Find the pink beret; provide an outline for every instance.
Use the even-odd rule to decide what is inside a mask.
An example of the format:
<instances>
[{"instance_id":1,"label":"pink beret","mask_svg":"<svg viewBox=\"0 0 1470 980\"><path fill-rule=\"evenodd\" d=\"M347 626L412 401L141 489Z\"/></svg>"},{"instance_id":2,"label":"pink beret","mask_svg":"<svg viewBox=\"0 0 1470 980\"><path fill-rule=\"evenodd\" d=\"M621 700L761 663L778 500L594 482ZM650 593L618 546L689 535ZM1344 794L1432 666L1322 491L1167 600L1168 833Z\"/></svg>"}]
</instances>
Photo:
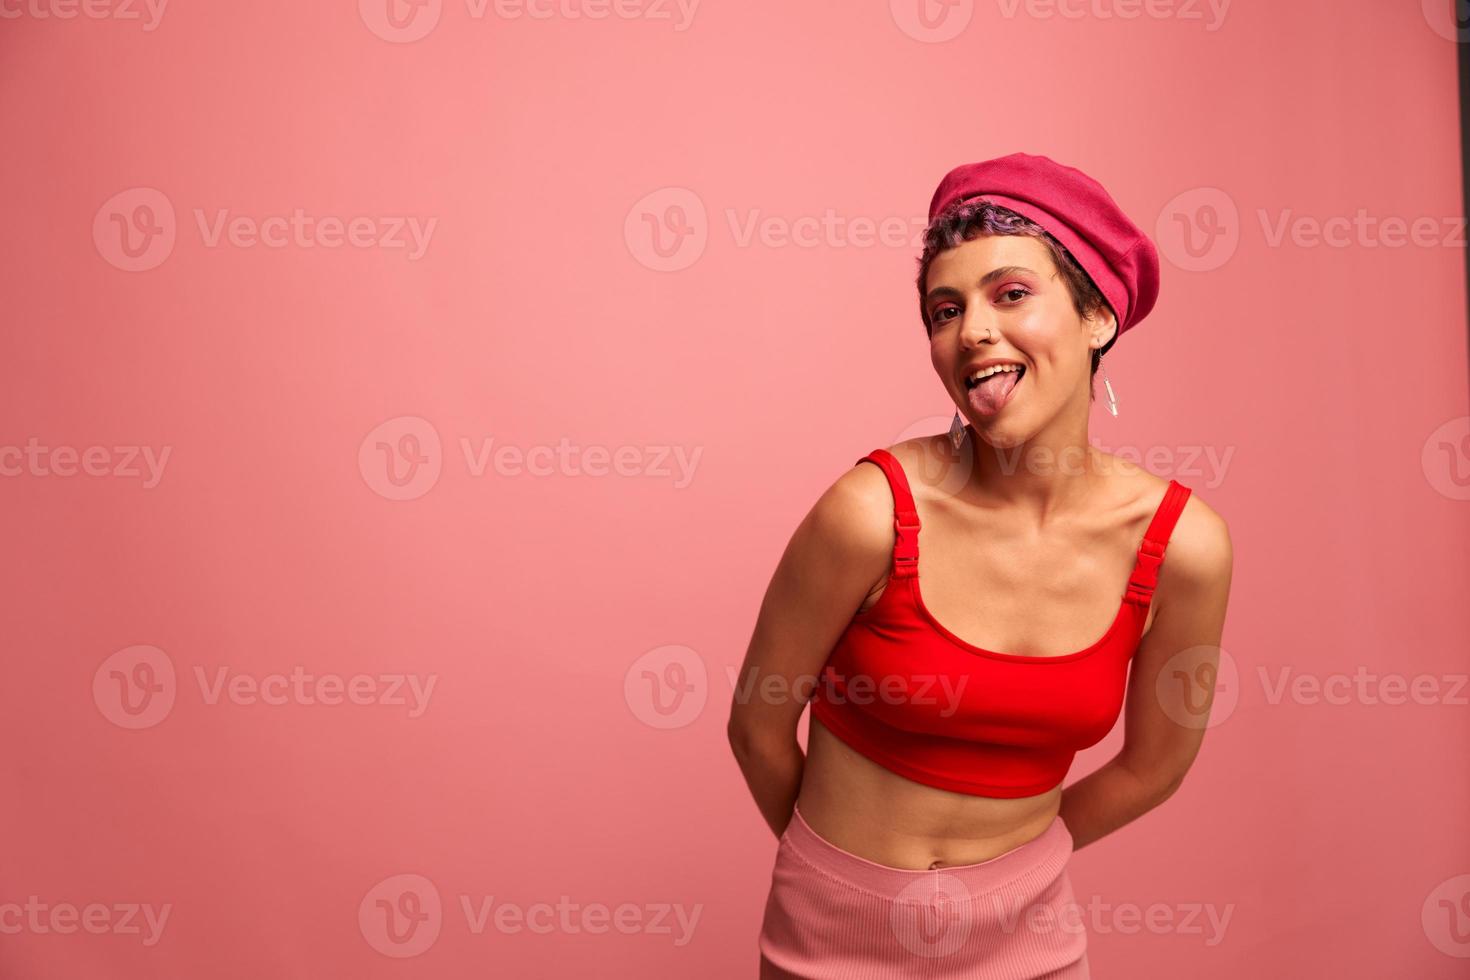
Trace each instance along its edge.
<instances>
[{"instance_id":1,"label":"pink beret","mask_svg":"<svg viewBox=\"0 0 1470 980\"><path fill-rule=\"evenodd\" d=\"M1101 184L1078 169L1060 164L1045 156L1017 152L991 160L958 166L943 177L930 202L929 221L958 201L977 197L1007 207L1040 225L1070 251L1106 298L1117 320L1117 337L1144 318L1154 306L1160 285L1160 262L1155 244L1125 214Z\"/></svg>"}]
</instances>

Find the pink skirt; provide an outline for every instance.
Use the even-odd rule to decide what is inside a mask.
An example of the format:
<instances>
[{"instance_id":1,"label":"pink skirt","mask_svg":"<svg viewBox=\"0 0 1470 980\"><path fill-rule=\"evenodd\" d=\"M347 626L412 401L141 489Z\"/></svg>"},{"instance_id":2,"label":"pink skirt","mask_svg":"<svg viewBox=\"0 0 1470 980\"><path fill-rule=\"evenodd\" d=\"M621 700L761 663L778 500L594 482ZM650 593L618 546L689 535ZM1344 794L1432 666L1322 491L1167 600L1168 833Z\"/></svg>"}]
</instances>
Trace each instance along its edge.
<instances>
[{"instance_id":1,"label":"pink skirt","mask_svg":"<svg viewBox=\"0 0 1470 980\"><path fill-rule=\"evenodd\" d=\"M1067 871L1074 841L1060 815L1039 837L982 863L912 871L878 864L841 849L815 833L797 809L780 840L759 941L761 980L903 978L985 978L989 980L1088 980L1086 931Z\"/></svg>"}]
</instances>

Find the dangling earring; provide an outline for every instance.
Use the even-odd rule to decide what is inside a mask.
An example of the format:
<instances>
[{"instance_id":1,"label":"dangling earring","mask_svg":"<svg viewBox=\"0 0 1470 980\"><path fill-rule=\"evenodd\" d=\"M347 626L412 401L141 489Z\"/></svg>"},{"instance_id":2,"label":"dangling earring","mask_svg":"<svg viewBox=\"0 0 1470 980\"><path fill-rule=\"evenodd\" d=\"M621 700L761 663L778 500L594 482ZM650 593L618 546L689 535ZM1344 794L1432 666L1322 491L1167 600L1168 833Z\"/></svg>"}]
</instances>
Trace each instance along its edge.
<instances>
[{"instance_id":1,"label":"dangling earring","mask_svg":"<svg viewBox=\"0 0 1470 980\"><path fill-rule=\"evenodd\" d=\"M969 430L960 412L956 410L949 431L949 436L955 450L959 449ZM990 341L993 336L988 326L985 341Z\"/></svg>"},{"instance_id":2,"label":"dangling earring","mask_svg":"<svg viewBox=\"0 0 1470 980\"><path fill-rule=\"evenodd\" d=\"M956 409L949 431L949 436L955 450L959 449L965 438L967 433L967 427L962 418L960 412Z\"/></svg>"},{"instance_id":3,"label":"dangling earring","mask_svg":"<svg viewBox=\"0 0 1470 980\"><path fill-rule=\"evenodd\" d=\"M1105 369L1102 364L1102 358L1099 356L1099 369L1103 375L1105 387L1108 398L1108 408L1112 416L1117 417L1118 413L1116 399Z\"/></svg>"}]
</instances>

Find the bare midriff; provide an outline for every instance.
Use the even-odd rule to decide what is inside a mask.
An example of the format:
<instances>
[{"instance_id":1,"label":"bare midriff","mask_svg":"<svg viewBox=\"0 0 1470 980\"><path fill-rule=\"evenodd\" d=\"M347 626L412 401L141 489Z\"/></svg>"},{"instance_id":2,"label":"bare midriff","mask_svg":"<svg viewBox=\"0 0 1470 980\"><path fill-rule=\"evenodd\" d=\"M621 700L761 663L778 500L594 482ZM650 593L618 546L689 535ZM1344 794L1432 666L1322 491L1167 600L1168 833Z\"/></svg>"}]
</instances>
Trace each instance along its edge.
<instances>
[{"instance_id":1,"label":"bare midriff","mask_svg":"<svg viewBox=\"0 0 1470 980\"><path fill-rule=\"evenodd\" d=\"M840 849L887 867L920 870L978 863L994 858L1039 836L1049 827L1060 809L1061 786L1039 795L1021 798L987 798L931 787L898 775L859 754L812 717L806 763L797 803L802 818L817 834Z\"/></svg>"}]
</instances>

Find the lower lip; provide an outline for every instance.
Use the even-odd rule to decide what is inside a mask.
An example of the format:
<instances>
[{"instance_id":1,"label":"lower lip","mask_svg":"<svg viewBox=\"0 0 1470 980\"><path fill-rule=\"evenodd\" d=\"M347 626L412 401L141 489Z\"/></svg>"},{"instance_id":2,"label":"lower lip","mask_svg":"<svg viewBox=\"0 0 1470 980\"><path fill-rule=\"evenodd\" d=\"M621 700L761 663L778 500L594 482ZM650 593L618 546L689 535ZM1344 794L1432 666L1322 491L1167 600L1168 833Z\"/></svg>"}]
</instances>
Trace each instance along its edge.
<instances>
[{"instance_id":1,"label":"lower lip","mask_svg":"<svg viewBox=\"0 0 1470 980\"><path fill-rule=\"evenodd\" d=\"M994 412L984 412L977 408L974 402L967 397L973 389L966 388L966 396L972 410L982 417L988 417L998 414L1013 401L1027 375L1024 372Z\"/></svg>"}]
</instances>

